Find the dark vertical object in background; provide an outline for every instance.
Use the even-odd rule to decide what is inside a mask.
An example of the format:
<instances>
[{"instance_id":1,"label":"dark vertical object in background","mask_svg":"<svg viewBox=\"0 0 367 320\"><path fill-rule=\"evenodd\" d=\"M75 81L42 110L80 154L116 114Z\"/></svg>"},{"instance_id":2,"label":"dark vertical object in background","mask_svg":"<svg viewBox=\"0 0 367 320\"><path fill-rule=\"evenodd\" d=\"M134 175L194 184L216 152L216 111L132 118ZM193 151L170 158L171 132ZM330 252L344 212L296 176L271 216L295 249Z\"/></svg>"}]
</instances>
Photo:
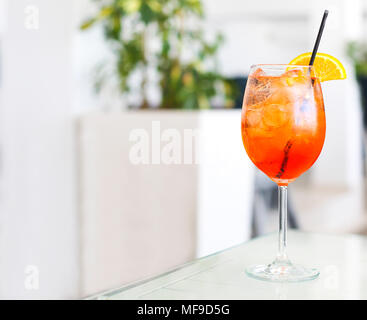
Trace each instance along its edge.
<instances>
[{"instance_id":1,"label":"dark vertical object in background","mask_svg":"<svg viewBox=\"0 0 367 320\"><path fill-rule=\"evenodd\" d=\"M252 207L251 237L252 238L263 235L268 231L268 224L272 214L277 214L278 200L278 186L273 182L264 174L256 169L255 177L254 196ZM287 213L288 224L290 228L298 229L299 225L297 220L296 213L289 193L288 198L288 215Z\"/></svg>"},{"instance_id":2,"label":"dark vertical object in background","mask_svg":"<svg viewBox=\"0 0 367 320\"><path fill-rule=\"evenodd\" d=\"M360 90L361 100L362 111L363 129L362 147L363 167L363 173L365 177L367 174L367 169L365 164L366 162L366 146L367 124L367 76L357 76L357 78Z\"/></svg>"},{"instance_id":3,"label":"dark vertical object in background","mask_svg":"<svg viewBox=\"0 0 367 320\"><path fill-rule=\"evenodd\" d=\"M236 77L228 78L227 80L233 83L233 85L236 89L236 94L234 98L234 108L237 109L241 109L242 107L243 100L244 90L245 89L248 77L242 76L243 77L240 76Z\"/></svg>"},{"instance_id":4,"label":"dark vertical object in background","mask_svg":"<svg viewBox=\"0 0 367 320\"><path fill-rule=\"evenodd\" d=\"M364 131L367 131L367 76L358 76L357 79L359 84L362 102L362 111L363 123Z\"/></svg>"}]
</instances>

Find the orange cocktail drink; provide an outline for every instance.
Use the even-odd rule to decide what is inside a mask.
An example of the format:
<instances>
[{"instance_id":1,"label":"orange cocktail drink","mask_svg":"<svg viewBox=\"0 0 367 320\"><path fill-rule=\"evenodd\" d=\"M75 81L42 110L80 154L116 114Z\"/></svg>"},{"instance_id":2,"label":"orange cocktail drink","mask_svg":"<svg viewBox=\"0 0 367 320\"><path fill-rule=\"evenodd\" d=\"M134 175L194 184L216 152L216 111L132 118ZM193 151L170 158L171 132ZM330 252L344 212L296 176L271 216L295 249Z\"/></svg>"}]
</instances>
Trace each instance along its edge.
<instances>
[{"instance_id":1,"label":"orange cocktail drink","mask_svg":"<svg viewBox=\"0 0 367 320\"><path fill-rule=\"evenodd\" d=\"M278 252L272 263L251 265L246 268L246 274L256 279L278 282L298 282L316 279L320 273L316 268L310 268L292 263L286 252L287 240L287 195L288 183L293 181L312 166L317 159L321 151L325 140L326 124L323 97L320 82L332 80L346 79L346 72L341 62L331 55L323 53L317 53L328 12L325 10L313 51L299 55L288 64L280 65L255 65L251 67L243 101L241 121L241 127L243 143L248 155L254 164L278 185L279 230L278 237Z\"/></svg>"},{"instance_id":2,"label":"orange cocktail drink","mask_svg":"<svg viewBox=\"0 0 367 320\"><path fill-rule=\"evenodd\" d=\"M312 77L311 68L304 66L258 65L252 67L246 88L243 105L241 124L243 142L248 155L254 164L280 186L285 185L294 180L311 167L318 157L323 147L326 128L323 98L319 79Z\"/></svg>"}]
</instances>

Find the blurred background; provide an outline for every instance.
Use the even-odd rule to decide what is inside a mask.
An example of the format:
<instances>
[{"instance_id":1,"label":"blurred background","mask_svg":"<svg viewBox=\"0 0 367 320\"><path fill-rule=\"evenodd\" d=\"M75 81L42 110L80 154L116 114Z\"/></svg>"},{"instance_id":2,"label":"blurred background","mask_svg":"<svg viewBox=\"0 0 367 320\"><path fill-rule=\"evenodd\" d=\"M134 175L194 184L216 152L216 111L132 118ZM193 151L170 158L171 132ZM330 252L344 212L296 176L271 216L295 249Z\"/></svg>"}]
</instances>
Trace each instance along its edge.
<instances>
[{"instance_id":1,"label":"blurred background","mask_svg":"<svg viewBox=\"0 0 367 320\"><path fill-rule=\"evenodd\" d=\"M367 3L361 0L290 1L210 0L0 0L0 298L78 298L161 273L191 260L277 230L276 187L254 168L243 148L240 130L240 109L249 66L258 63L287 63L299 54L311 51L324 9L330 12L319 50L337 57L346 67L348 80L323 83L327 122L327 137L323 151L314 167L289 186L290 225L303 231L367 234L365 174L366 119L367 69Z\"/></svg>"}]
</instances>

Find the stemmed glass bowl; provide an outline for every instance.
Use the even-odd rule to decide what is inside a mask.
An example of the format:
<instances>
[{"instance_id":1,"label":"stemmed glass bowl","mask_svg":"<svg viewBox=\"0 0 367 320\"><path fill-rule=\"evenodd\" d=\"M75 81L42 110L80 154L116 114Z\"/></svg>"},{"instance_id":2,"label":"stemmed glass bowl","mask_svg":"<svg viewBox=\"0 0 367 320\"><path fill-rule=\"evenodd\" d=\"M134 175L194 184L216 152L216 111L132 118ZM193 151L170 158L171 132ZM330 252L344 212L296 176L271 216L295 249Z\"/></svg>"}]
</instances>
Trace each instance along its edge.
<instances>
[{"instance_id":1,"label":"stemmed glass bowl","mask_svg":"<svg viewBox=\"0 0 367 320\"><path fill-rule=\"evenodd\" d=\"M322 149L324 143L326 127L323 97L319 80L314 75L312 66L282 65L255 65L251 68L245 91L241 119L241 127L243 143L249 157L256 166L278 185L279 195L279 234L278 253L273 261L268 264L251 266L246 269L246 273L250 276L258 279L281 282L294 282L315 279L319 274L318 270L293 264L289 259L286 252L287 238L287 185L310 168L317 159Z\"/></svg>"}]
</instances>

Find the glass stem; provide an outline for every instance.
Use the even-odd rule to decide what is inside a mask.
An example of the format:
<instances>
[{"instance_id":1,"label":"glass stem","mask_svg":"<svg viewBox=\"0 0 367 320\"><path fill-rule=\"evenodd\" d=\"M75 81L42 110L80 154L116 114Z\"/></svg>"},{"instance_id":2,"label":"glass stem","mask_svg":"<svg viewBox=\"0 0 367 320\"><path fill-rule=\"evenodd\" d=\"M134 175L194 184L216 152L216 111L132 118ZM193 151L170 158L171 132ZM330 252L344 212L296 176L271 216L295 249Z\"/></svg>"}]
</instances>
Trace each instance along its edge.
<instances>
[{"instance_id":1,"label":"glass stem","mask_svg":"<svg viewBox=\"0 0 367 320\"><path fill-rule=\"evenodd\" d=\"M278 186L278 191L279 225L279 231L278 250L277 261L281 262L288 262L288 258L286 253L287 237L287 186Z\"/></svg>"}]
</instances>

